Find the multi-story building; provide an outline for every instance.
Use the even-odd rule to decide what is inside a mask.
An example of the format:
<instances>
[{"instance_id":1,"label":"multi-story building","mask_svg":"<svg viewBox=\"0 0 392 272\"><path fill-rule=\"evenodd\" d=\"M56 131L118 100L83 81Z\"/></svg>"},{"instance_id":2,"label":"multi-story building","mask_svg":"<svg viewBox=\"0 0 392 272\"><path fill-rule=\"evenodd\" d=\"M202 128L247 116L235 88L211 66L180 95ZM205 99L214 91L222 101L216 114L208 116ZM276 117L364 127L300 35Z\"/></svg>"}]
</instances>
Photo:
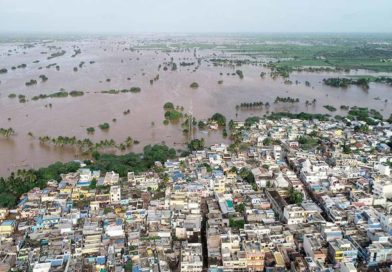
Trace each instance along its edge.
<instances>
[{"instance_id":1,"label":"multi-story building","mask_svg":"<svg viewBox=\"0 0 392 272\"><path fill-rule=\"evenodd\" d=\"M113 204L118 204L121 200L121 187L119 186L111 186L110 189L110 202Z\"/></svg>"},{"instance_id":2,"label":"multi-story building","mask_svg":"<svg viewBox=\"0 0 392 272\"><path fill-rule=\"evenodd\" d=\"M329 241L328 252L328 257L332 263L336 264L341 263L347 262L351 262L355 263L357 259L358 255L358 250L349 240L345 239L331 241Z\"/></svg>"}]
</instances>

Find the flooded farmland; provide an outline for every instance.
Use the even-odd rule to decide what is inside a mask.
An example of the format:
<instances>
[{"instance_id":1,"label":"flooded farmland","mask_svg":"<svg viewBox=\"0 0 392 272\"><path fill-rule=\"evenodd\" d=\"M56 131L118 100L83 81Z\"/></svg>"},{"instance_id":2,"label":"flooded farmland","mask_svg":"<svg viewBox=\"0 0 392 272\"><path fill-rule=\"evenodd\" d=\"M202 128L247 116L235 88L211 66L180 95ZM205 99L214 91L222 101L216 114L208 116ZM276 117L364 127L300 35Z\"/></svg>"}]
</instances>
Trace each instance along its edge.
<instances>
[{"instance_id":1,"label":"flooded farmland","mask_svg":"<svg viewBox=\"0 0 392 272\"><path fill-rule=\"evenodd\" d=\"M288 111L293 112L330 113L323 105L334 105L338 110L331 115L345 114L339 110L341 105L364 106L378 110L385 116L392 114L392 87L372 82L368 90L355 86L344 89L325 86L321 81L327 77L342 77L348 74L333 72L295 72L290 74L291 85L281 77L273 79L269 75L269 70L260 64L264 61L261 57L253 63L236 66L232 65L214 66L211 58L246 59L244 55L222 51L218 45L213 48L200 48L197 43L191 48L170 48L170 41L156 40L141 44L136 38L124 38L112 37L71 40L28 42L0 42L0 68L6 68L7 72L0 75L0 128L13 128L16 134L11 137L0 137L0 176L8 174L15 169L43 166L58 160L65 161L84 158L76 148L62 147L40 143L39 136L74 136L79 139L88 138L95 142L105 139L113 139L117 142L122 142L129 136L141 142L124 152L139 151L147 144L164 143L177 149L183 149L186 138L180 125L164 125L164 103L169 101L184 108L184 113L190 112L198 120L205 120L218 112L233 120L244 120L250 116L260 116L269 112ZM222 138L222 132L197 129L195 137L203 137L208 144L230 141ZM69 92L74 90L83 91L84 95L76 97L56 97L33 100L34 96L53 94L61 90ZM268 101L272 107L252 110L235 109L241 102ZM113 89L122 89L140 86L141 91L136 93L101 93ZM276 96L299 98L299 104L274 103ZM110 123L110 130L99 130L98 125L105 122ZM349 75L370 75L370 71L352 71ZM85 131L89 127L95 127L95 134L89 134ZM234 72L239 69L244 73L242 79ZM199 88L190 88L191 82L198 82ZM26 97L26 103L20 103L19 94ZM308 107L304 101L318 100ZM36 80L36 84L26 85L31 79ZM44 81L40 79L41 74L48 78ZM267 73L264 77L260 77L261 72ZM159 74L159 79L151 82ZM172 63L178 66L173 70ZM130 114L124 114L128 109Z\"/></svg>"}]
</instances>

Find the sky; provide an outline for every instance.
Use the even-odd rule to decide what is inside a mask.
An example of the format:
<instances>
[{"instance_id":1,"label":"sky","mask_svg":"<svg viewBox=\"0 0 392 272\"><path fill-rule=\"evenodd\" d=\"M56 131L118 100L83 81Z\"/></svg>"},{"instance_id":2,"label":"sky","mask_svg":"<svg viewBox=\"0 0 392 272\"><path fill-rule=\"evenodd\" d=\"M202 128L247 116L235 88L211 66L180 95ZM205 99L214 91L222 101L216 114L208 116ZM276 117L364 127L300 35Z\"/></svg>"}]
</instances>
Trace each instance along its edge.
<instances>
[{"instance_id":1,"label":"sky","mask_svg":"<svg viewBox=\"0 0 392 272\"><path fill-rule=\"evenodd\" d=\"M346 32L392 32L392 0L0 0L0 33L26 33L30 32L55 33L139 33L168 32L172 33L235 32Z\"/></svg>"}]
</instances>

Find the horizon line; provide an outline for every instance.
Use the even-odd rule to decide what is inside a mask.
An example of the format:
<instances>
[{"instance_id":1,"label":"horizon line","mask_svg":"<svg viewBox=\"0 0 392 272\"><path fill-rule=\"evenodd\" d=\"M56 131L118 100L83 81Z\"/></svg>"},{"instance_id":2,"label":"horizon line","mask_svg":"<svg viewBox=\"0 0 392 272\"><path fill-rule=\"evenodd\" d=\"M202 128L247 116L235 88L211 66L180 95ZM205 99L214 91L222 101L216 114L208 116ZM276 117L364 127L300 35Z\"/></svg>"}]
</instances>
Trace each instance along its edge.
<instances>
[{"instance_id":1,"label":"horizon line","mask_svg":"<svg viewBox=\"0 0 392 272\"><path fill-rule=\"evenodd\" d=\"M31 34L36 35L126 35L151 35L155 34L176 35L190 35L194 34L198 35L203 34L257 34L261 35L264 34L283 34L287 35L304 34L326 34L324 35L333 34L345 35L350 34L392 34L392 31L386 32L381 31L379 32L373 32L345 31L341 32L325 31L192 31L188 32L178 31L134 31L130 32L122 31L61 31L0 31L0 35L27 35Z\"/></svg>"}]
</instances>

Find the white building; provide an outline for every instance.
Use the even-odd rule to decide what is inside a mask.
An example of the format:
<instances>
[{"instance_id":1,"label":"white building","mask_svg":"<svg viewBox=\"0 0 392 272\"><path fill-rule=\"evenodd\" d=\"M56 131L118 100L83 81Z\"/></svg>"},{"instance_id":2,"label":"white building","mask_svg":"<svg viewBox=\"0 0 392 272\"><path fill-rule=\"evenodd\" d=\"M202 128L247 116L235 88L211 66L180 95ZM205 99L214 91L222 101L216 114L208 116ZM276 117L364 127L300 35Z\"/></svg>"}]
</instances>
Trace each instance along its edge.
<instances>
[{"instance_id":1,"label":"white building","mask_svg":"<svg viewBox=\"0 0 392 272\"><path fill-rule=\"evenodd\" d=\"M183 247L181 251L181 272L200 272L203 270L202 251L202 247L201 243L183 243Z\"/></svg>"},{"instance_id":2,"label":"white building","mask_svg":"<svg viewBox=\"0 0 392 272\"><path fill-rule=\"evenodd\" d=\"M289 205L284 207L284 211L283 214L284 218L288 225L304 223L305 221L306 223L307 213L302 207L295 205Z\"/></svg>"},{"instance_id":3,"label":"white building","mask_svg":"<svg viewBox=\"0 0 392 272\"><path fill-rule=\"evenodd\" d=\"M121 188L118 186L111 186L110 191L110 200L112 204L115 204L120 202L121 200Z\"/></svg>"},{"instance_id":4,"label":"white building","mask_svg":"<svg viewBox=\"0 0 392 272\"><path fill-rule=\"evenodd\" d=\"M283 156L282 155L282 150L281 146L277 145L274 145L273 148L273 154L276 161L281 161Z\"/></svg>"},{"instance_id":5,"label":"white building","mask_svg":"<svg viewBox=\"0 0 392 272\"><path fill-rule=\"evenodd\" d=\"M373 194L377 196L378 197L387 198L391 198L392 196L392 184L391 180L375 180L373 186Z\"/></svg>"},{"instance_id":6,"label":"white building","mask_svg":"<svg viewBox=\"0 0 392 272\"><path fill-rule=\"evenodd\" d=\"M104 184L107 185L113 185L118 183L119 179L119 174L118 174L113 171L111 172L107 172L104 179Z\"/></svg>"}]
</instances>

